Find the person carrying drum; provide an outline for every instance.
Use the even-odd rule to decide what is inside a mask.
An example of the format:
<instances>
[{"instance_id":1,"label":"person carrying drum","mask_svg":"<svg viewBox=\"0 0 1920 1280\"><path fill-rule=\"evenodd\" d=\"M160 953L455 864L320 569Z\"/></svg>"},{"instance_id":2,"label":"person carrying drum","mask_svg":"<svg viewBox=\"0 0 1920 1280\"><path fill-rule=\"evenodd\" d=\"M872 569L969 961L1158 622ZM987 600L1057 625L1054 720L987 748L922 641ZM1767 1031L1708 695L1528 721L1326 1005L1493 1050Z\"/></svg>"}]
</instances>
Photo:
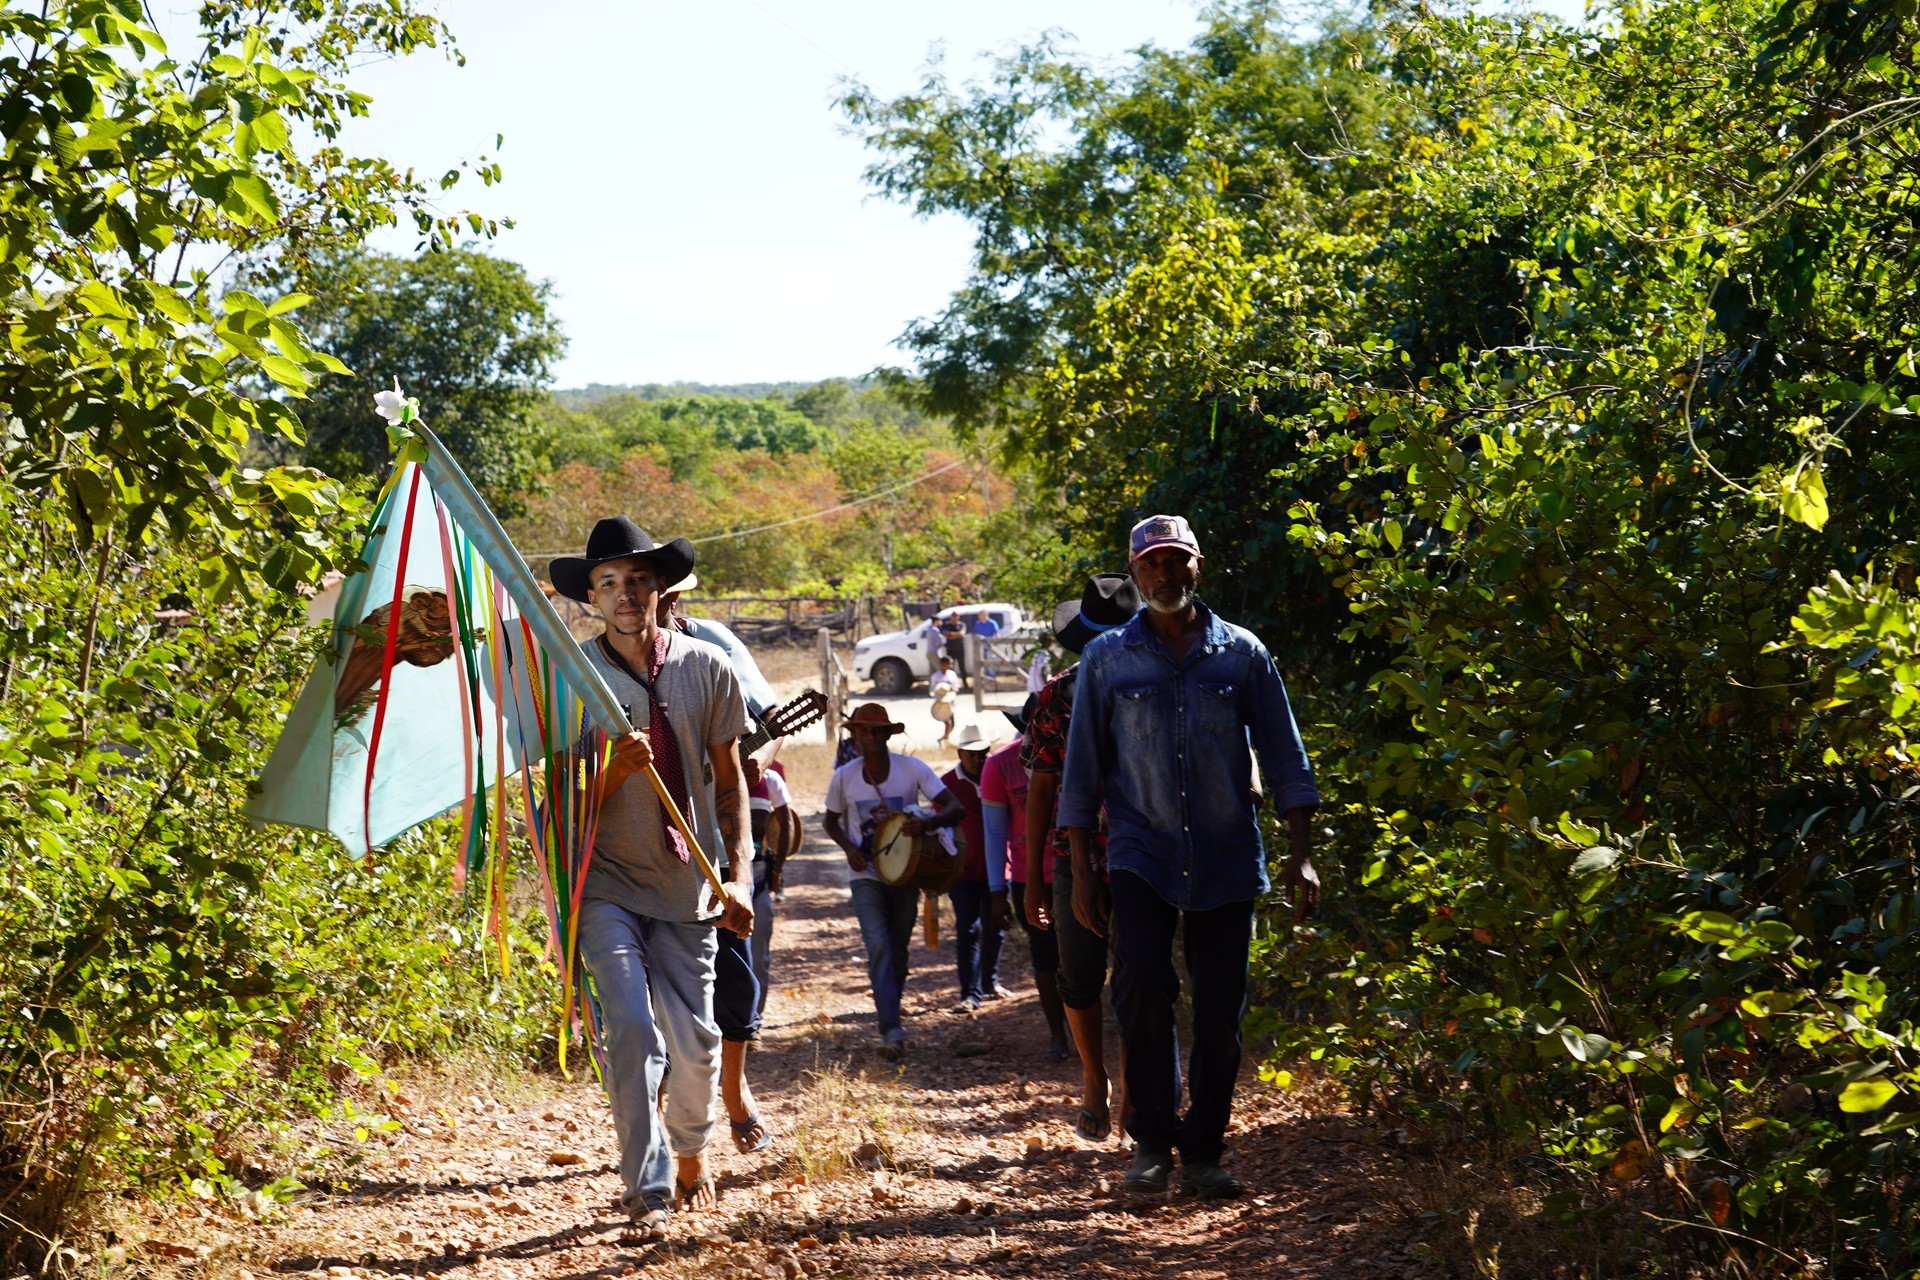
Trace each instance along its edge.
<instances>
[{"instance_id":1,"label":"person carrying drum","mask_svg":"<svg viewBox=\"0 0 1920 1280\"><path fill-rule=\"evenodd\" d=\"M1203 558L1185 518L1158 514L1135 524L1130 539L1132 577L1147 611L1086 645L1080 670L1057 817L1069 836L1073 879L1072 914L1088 931L1116 936L1115 997L1136 1152L1122 1186L1134 1192L1164 1192L1178 1148L1184 1193L1208 1199L1241 1195L1245 1186L1220 1164L1240 1059L1255 900L1269 887L1252 770L1254 755L1292 841L1282 877L1302 915L1319 901L1319 881L1308 856L1309 818L1320 799L1282 679L1266 647L1251 632L1223 621L1196 598ZM1181 991L1172 959L1176 929L1181 933L1191 1000L1192 1046L1186 1075L1187 1112L1178 1114L1181 1083L1175 1008ZM1092 877L1096 821L1105 809L1109 896L1103 900Z\"/></svg>"},{"instance_id":2,"label":"person carrying drum","mask_svg":"<svg viewBox=\"0 0 1920 1280\"><path fill-rule=\"evenodd\" d=\"M872 865L874 833L891 814L905 814L900 833L909 839L956 826L964 816L961 805L923 760L889 751L888 740L905 726L891 720L884 704L870 703L859 706L845 722L860 755L833 772L826 792L824 830L847 855L852 903L861 931L884 1058L893 1062L903 1055L909 1039L902 1023L901 1002L908 970L909 945L918 910L920 891L916 884L893 885L880 879ZM907 813L919 800L934 806L930 816Z\"/></svg>"},{"instance_id":3,"label":"person carrying drum","mask_svg":"<svg viewBox=\"0 0 1920 1280\"><path fill-rule=\"evenodd\" d=\"M748 803L735 744L752 726L737 680L719 648L659 625L660 594L694 569L694 548L682 537L660 545L625 516L596 522L582 557L556 557L549 570L559 594L592 606L605 620L606 632L580 646L638 729L612 743L613 758L602 778L602 796L590 870L581 889L577 945L599 997L607 1090L619 1140L623 1207L629 1216L627 1239L637 1243L664 1240L670 1207L710 1208L716 1199L706 1152L715 1124L720 1032L713 1015L717 925L743 938L752 928ZM650 765L717 863L731 863L732 876L717 901L645 774ZM674 1067L662 1095L668 1055Z\"/></svg>"},{"instance_id":4,"label":"person carrying drum","mask_svg":"<svg viewBox=\"0 0 1920 1280\"><path fill-rule=\"evenodd\" d=\"M989 883L980 789L985 762L993 743L976 724L967 724L953 740L959 763L940 778L962 805L963 866L948 895L954 911L957 975L961 993L960 1012L975 1012L985 1000L1001 998L1011 994L999 981L998 971L1005 912L996 913L994 892ZM999 900L1004 905L1004 889Z\"/></svg>"},{"instance_id":5,"label":"person carrying drum","mask_svg":"<svg viewBox=\"0 0 1920 1280\"><path fill-rule=\"evenodd\" d=\"M1080 871L1069 857L1066 834L1057 826L1056 811L1080 667L1076 665L1047 683L1033 699L1033 708L1027 717L1022 761L1031 773L1025 818L1027 838L1026 913L1034 927L1053 930L1059 951L1058 988L1082 1067L1082 1097L1074 1130L1087 1141L1106 1141L1117 1128L1125 1130L1124 1086L1109 1100L1110 1078L1105 1064L1102 994L1107 982L1110 939L1082 925L1071 909L1076 883L1085 882L1095 895L1105 895L1104 828L1097 831L1087 867ZM1080 599L1062 602L1054 611L1051 628L1061 646L1077 654L1098 635L1127 623L1139 608L1136 590L1128 575L1109 573L1091 577Z\"/></svg>"}]
</instances>

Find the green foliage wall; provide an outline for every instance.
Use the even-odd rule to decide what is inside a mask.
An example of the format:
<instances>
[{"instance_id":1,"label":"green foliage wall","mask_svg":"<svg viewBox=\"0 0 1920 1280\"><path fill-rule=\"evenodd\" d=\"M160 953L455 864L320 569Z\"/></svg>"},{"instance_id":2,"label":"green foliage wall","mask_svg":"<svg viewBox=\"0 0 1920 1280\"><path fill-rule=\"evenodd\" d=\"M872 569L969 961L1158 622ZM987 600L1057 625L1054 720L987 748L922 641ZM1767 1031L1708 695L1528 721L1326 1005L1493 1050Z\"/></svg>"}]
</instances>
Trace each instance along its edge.
<instances>
[{"instance_id":1,"label":"green foliage wall","mask_svg":"<svg viewBox=\"0 0 1920 1280\"><path fill-rule=\"evenodd\" d=\"M434 427L491 504L510 512L546 472L539 411L552 365L564 353L565 341L548 307L550 289L513 262L463 247L405 258L363 252L332 257L309 273L316 300L303 314L311 340L353 370L351 376L329 377L314 387L300 414L306 437L299 459L341 478L384 475L391 462L384 424L373 411L373 394L397 382L432 409Z\"/></svg>"},{"instance_id":2,"label":"green foliage wall","mask_svg":"<svg viewBox=\"0 0 1920 1280\"><path fill-rule=\"evenodd\" d=\"M1191 52L1151 52L1109 82L1034 50L987 85L852 106L884 154L875 180L924 208L959 208L980 225L975 280L917 341L930 385L1062 494L1061 537L1084 570L1114 564L1125 524L1152 509L1185 511L1208 546L1206 595L1281 654L1327 791L1328 913L1304 928L1275 913L1259 946L1265 1001L1255 1020L1286 1054L1321 1061L1418 1135L1471 1135L1548 1162L1547 1218L1617 1222L1645 1247L1892 1273L1915 1265L1914 1140L1920 1121L1920 884L1914 875L1916 554L1915 208L1914 21L1905 7L1735 4L1624 6L1587 31L1538 20L1417 15L1331 29L1285 56L1244 57L1289 42L1267 9L1217 9ZM1308 97L1329 103L1278 147L1260 103ZM1134 121L1193 121L1195 102L1213 103L1206 125L1147 131Z\"/></svg>"},{"instance_id":3,"label":"green foliage wall","mask_svg":"<svg viewBox=\"0 0 1920 1280\"><path fill-rule=\"evenodd\" d=\"M472 953L463 906L445 887L443 838L432 833L366 870L314 838L249 831L237 809L313 653L302 592L351 558L364 508L339 482L305 468L252 466L259 437L304 442L295 406L320 377L345 371L299 324L316 264L407 216L430 248L491 224L434 209L413 177L336 145L344 121L368 108L346 79L358 60L451 46L439 20L396 3L200 5L190 47L170 53L136 0L57 0L0 10L0 296L6 299L0 357L0 963L0 1269L30 1267L121 1179L195 1178L219 1188L249 1173L248 1125L331 1105L339 1087L388 1053L439 1053L456 1043L534 1054L548 988L533 962L501 981ZM222 286L236 258L293 288L273 301Z\"/></svg>"}]
</instances>

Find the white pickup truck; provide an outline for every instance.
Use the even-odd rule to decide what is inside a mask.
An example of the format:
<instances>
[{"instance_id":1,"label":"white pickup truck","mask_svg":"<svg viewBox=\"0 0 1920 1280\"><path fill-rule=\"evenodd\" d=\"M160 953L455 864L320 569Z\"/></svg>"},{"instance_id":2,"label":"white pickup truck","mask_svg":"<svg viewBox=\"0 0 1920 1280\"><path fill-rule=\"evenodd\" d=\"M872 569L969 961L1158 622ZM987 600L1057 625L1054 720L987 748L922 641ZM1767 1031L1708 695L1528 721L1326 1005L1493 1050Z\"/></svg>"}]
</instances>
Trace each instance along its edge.
<instances>
[{"instance_id":1,"label":"white pickup truck","mask_svg":"<svg viewBox=\"0 0 1920 1280\"><path fill-rule=\"evenodd\" d=\"M939 626L949 617L958 613L970 623L973 615L983 611L1000 626L1000 634L987 643L993 646L998 665L1011 667L1038 636L1017 605L991 602L954 606L937 613L934 618L909 630L884 633L863 639L856 644L853 667L855 677L871 682L875 694L890 695L906 694L916 682L930 677L935 659L946 650Z\"/></svg>"}]
</instances>

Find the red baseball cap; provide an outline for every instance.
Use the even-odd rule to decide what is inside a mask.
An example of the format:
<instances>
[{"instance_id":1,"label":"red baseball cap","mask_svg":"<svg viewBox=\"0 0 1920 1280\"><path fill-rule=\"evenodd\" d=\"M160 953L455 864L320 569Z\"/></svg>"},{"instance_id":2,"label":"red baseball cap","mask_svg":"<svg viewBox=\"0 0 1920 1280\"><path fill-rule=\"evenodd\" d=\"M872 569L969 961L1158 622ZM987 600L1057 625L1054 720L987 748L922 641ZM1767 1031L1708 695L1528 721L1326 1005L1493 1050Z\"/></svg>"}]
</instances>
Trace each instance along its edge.
<instances>
[{"instance_id":1,"label":"red baseball cap","mask_svg":"<svg viewBox=\"0 0 1920 1280\"><path fill-rule=\"evenodd\" d=\"M1140 521L1132 528L1130 538L1130 562L1152 550L1165 546L1176 546L1187 550L1197 558L1202 558L1200 548L1188 522L1183 516L1156 514Z\"/></svg>"}]
</instances>

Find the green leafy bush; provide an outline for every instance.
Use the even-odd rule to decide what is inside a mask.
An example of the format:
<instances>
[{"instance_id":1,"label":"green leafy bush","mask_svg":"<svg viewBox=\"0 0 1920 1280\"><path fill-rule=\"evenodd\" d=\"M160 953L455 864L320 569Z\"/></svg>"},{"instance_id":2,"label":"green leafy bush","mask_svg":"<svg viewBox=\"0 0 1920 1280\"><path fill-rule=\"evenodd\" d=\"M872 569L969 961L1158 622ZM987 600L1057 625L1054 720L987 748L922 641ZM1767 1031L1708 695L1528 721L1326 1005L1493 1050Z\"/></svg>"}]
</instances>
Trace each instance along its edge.
<instances>
[{"instance_id":1,"label":"green leafy bush","mask_svg":"<svg viewBox=\"0 0 1920 1280\"><path fill-rule=\"evenodd\" d=\"M1261 940L1258 1026L1288 1056L1322 1061L1410 1137L1488 1140L1545 1192L1544 1217L1625 1232L1660 1250L1866 1275L1916 1266L1915 1137L1920 1125L1920 882L1915 875L1916 473L1920 444L1911 285L1920 256L1910 8L1740 4L1622 6L1590 30L1539 19L1389 15L1296 43L1266 6L1215 9L1191 52L1148 51L1126 73L1099 79L1038 49L1007 61L997 83L854 106L887 157L875 177L925 208L959 208L981 226L974 284L917 336L927 377L1066 497L1061 519L1080 568L1106 568L1142 513L1184 511L1207 548L1207 598L1266 637L1285 667L1326 792L1327 917L1298 929L1274 912ZM1258 106L1319 92L1324 108L1290 115L1285 147Z\"/></svg>"}]
</instances>

